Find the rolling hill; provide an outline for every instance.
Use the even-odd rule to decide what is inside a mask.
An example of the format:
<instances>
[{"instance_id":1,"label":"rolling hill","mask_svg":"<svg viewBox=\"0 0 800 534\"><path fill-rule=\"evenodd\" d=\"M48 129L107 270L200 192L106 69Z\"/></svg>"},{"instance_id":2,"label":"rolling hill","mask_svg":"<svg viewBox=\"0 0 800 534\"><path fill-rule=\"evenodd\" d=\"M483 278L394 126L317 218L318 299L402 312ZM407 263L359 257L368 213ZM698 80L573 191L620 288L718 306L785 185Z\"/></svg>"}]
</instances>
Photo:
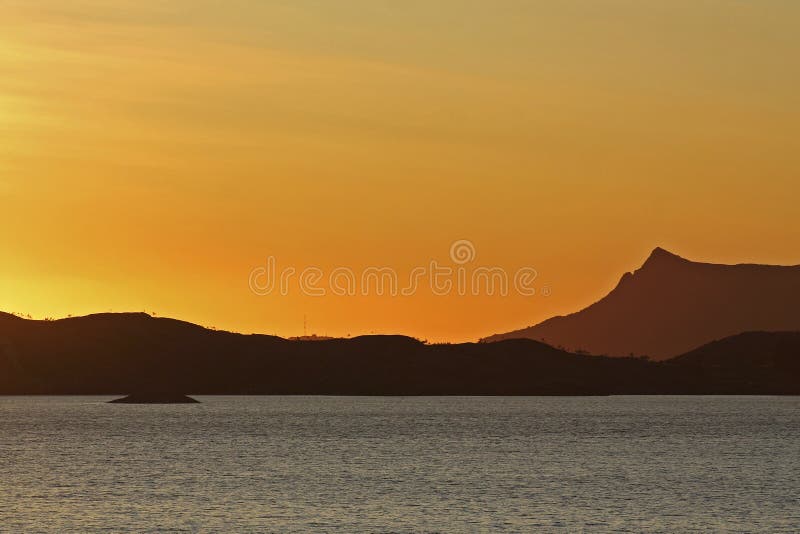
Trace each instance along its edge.
<instances>
[{"instance_id":1,"label":"rolling hill","mask_svg":"<svg viewBox=\"0 0 800 534\"><path fill-rule=\"evenodd\" d=\"M572 395L722 393L800 394L797 368L800 340L798 333L761 333L735 337L667 362L653 362L637 358L613 358L572 354L532 340L516 339L487 343L429 345L405 336L366 336L349 339L294 341L271 336L237 334L205 329L187 322L135 314L103 314L52 321L32 321L0 313L0 394L125 394L138 392L212 394L455 395Z\"/></svg>"}]
</instances>

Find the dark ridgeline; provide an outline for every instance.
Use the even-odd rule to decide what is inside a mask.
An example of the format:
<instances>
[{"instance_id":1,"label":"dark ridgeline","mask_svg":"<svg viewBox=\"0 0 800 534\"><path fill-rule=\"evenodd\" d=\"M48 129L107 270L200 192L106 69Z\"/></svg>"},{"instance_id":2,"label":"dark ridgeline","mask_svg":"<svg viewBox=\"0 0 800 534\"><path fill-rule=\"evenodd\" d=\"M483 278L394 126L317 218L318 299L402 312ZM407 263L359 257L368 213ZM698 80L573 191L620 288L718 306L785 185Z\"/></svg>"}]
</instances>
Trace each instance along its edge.
<instances>
[{"instance_id":1,"label":"dark ridgeline","mask_svg":"<svg viewBox=\"0 0 800 534\"><path fill-rule=\"evenodd\" d=\"M104 314L53 321L32 321L0 313L0 394L161 394L168 392L203 394L484 395L715 394L800 394L800 334L796 332L746 334L714 343L668 362L652 362L636 358L611 358L572 354L535 341L521 339L487 343L428 345L404 336L378 336L316 341L292 341L270 336L237 334L210 330L185 322L139 314Z\"/></svg>"},{"instance_id":2,"label":"dark ridgeline","mask_svg":"<svg viewBox=\"0 0 800 534\"><path fill-rule=\"evenodd\" d=\"M600 301L576 313L552 318L529 328L489 337L487 341L516 338L536 339L569 350L612 356L647 355L653 359L661 360L677 356L708 342L748 331L800 331L800 266L743 265L723 265L692 262L657 247L639 270L624 275L615 289Z\"/></svg>"}]
</instances>

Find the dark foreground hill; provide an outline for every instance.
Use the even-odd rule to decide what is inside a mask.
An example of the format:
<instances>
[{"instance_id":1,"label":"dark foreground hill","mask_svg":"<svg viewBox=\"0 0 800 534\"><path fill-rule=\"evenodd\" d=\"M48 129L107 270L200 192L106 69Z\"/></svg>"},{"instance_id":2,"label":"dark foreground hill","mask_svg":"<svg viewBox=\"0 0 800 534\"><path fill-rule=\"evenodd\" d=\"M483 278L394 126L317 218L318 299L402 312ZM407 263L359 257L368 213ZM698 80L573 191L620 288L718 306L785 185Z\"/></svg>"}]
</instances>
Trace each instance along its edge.
<instances>
[{"instance_id":1,"label":"dark foreground hill","mask_svg":"<svg viewBox=\"0 0 800 534\"><path fill-rule=\"evenodd\" d=\"M53 321L31 321L0 313L0 394L117 394L159 392L207 394L470 395L552 395L756 393L763 394L800 394L797 369L800 344L797 333L754 334L714 344L663 364L634 358L608 358L571 354L532 340L509 340L493 343L430 345L402 336L377 336L317 341L292 341L270 336L246 335L215 331L172 319L153 318L145 314L104 314Z\"/></svg>"},{"instance_id":2,"label":"dark foreground hill","mask_svg":"<svg viewBox=\"0 0 800 534\"><path fill-rule=\"evenodd\" d=\"M659 360L677 356L713 340L749 331L792 331L800 329L800 266L743 265L727 265L700 263L687 260L657 247L639 270L624 275L615 289L600 301L576 313L552 318L529 328L489 337L487 341L515 338L535 339L570 350L613 356L646 355Z\"/></svg>"},{"instance_id":3,"label":"dark foreground hill","mask_svg":"<svg viewBox=\"0 0 800 534\"><path fill-rule=\"evenodd\" d=\"M776 391L800 391L800 332L747 332L707 344L686 354L666 362L667 365L677 366L694 375L699 382L714 383L717 393L758 393L766 383Z\"/></svg>"}]
</instances>

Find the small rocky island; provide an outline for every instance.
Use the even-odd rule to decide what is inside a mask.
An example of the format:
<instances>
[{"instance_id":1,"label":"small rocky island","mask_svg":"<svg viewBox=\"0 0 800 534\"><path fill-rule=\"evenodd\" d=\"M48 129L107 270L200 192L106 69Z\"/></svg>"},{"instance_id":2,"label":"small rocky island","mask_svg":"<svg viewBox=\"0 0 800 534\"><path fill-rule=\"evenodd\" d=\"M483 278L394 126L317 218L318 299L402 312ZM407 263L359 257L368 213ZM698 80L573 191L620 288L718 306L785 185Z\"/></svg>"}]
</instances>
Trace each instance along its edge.
<instances>
[{"instance_id":1,"label":"small rocky island","mask_svg":"<svg viewBox=\"0 0 800 534\"><path fill-rule=\"evenodd\" d=\"M184 394L168 393L136 393L125 397L109 401L109 403L134 404L192 404L201 402Z\"/></svg>"}]
</instances>

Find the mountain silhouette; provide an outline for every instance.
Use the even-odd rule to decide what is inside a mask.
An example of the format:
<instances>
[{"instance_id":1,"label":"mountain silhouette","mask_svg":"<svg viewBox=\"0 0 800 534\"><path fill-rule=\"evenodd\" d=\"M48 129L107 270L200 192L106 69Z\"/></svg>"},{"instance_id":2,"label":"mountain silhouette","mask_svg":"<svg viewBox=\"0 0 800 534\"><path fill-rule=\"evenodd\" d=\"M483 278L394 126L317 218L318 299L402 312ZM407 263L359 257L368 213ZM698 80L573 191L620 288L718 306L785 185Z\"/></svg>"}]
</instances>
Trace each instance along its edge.
<instances>
[{"instance_id":1,"label":"mountain silhouette","mask_svg":"<svg viewBox=\"0 0 800 534\"><path fill-rule=\"evenodd\" d=\"M134 394L128 401L151 402L183 399L182 394L470 395L596 395L619 394L799 394L800 384L797 379L800 333L757 333L721 341L667 362L653 362L638 358L614 358L572 354L529 339L512 339L491 343L427 344L406 336L365 336L348 339L293 341L272 336L239 334L206 329L186 322L139 313L103 314L52 321L34 321L0 313L0 394Z\"/></svg>"},{"instance_id":2,"label":"mountain silhouette","mask_svg":"<svg viewBox=\"0 0 800 534\"><path fill-rule=\"evenodd\" d=\"M800 376L800 332L746 332L740 334L712 342L683 355L667 361L666 365L679 366L692 374L698 383L714 383L717 394L742 394L760 389L764 383L777 390L800 389L800 386L793 386Z\"/></svg>"},{"instance_id":3,"label":"mountain silhouette","mask_svg":"<svg viewBox=\"0 0 800 534\"><path fill-rule=\"evenodd\" d=\"M642 266L633 273L626 273L615 288L606 297L586 308L570 315L555 317L528 328L488 337L484 341L518 338L536 339L569 350L609 356L646 355L654 359L661 360L682 354L710 341L748 331L800 331L800 266L780 266L747 264L727 265L693 262L657 247Z\"/></svg>"}]
</instances>

